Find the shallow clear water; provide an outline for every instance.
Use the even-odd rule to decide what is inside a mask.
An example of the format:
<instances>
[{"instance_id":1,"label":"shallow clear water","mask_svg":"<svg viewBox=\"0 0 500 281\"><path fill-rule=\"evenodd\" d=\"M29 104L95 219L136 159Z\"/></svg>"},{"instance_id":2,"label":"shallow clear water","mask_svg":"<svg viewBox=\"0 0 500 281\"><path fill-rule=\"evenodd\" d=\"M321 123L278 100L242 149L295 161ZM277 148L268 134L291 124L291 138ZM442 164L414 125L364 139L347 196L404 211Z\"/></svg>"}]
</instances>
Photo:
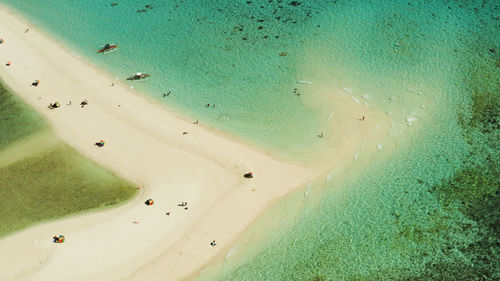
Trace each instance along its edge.
<instances>
[{"instance_id":1,"label":"shallow clear water","mask_svg":"<svg viewBox=\"0 0 500 281\"><path fill-rule=\"evenodd\" d=\"M485 1L301 1L294 7L290 1L120 1L116 7L102 1L2 1L26 14L29 19L42 26L71 49L122 81L130 72L145 71L154 74L147 82L131 83L138 90L156 98L177 111L289 157L310 160L314 152L331 148L314 136L328 126L329 104L318 104L316 98L345 90L355 99L391 114L391 137L399 138L392 154L380 154L365 171L350 170L328 182L320 180L286 198L255 223L237 244L225 262L207 269L202 280L305 280L460 279L464 276L453 272L445 278L440 268L478 268L477 256L462 250L477 244L487 232L481 222L467 211L473 197L447 202L452 193L436 192L437 188L467 167L491 161L484 153L473 154L478 146L498 156L498 147L485 145L489 136L498 136L498 130L491 131L468 129L464 120L476 117L471 97L481 92L498 101L499 64L498 3ZM106 41L120 44L120 50L103 56L94 53ZM415 129L400 133L409 115L417 117ZM461 184L462 189L480 190L481 185L472 187ZM297 80L310 81L313 85L296 84ZM490 275L495 266L488 265ZM295 96L294 87L301 95Z\"/></svg>"}]
</instances>

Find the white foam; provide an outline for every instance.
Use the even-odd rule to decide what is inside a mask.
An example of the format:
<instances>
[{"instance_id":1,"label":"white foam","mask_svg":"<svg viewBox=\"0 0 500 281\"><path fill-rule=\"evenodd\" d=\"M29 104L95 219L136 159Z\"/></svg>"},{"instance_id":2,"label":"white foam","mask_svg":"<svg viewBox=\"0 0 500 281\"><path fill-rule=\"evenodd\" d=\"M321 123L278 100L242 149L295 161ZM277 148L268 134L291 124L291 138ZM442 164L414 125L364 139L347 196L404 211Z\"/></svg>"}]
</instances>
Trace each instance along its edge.
<instances>
[{"instance_id":1,"label":"white foam","mask_svg":"<svg viewBox=\"0 0 500 281\"><path fill-rule=\"evenodd\" d=\"M354 91L350 88L342 88L343 90L349 93L352 93Z\"/></svg>"},{"instance_id":2,"label":"white foam","mask_svg":"<svg viewBox=\"0 0 500 281\"><path fill-rule=\"evenodd\" d=\"M359 158L359 155L358 154L354 154L354 159L356 162Z\"/></svg>"},{"instance_id":3,"label":"white foam","mask_svg":"<svg viewBox=\"0 0 500 281\"><path fill-rule=\"evenodd\" d=\"M381 145L383 144L378 144L377 147L378 150L381 151L383 146Z\"/></svg>"},{"instance_id":4,"label":"white foam","mask_svg":"<svg viewBox=\"0 0 500 281\"><path fill-rule=\"evenodd\" d=\"M391 114L392 116L392 112L388 110L387 109L386 114L390 116Z\"/></svg>"},{"instance_id":5,"label":"white foam","mask_svg":"<svg viewBox=\"0 0 500 281\"><path fill-rule=\"evenodd\" d=\"M295 82L298 84L305 84L310 85L313 83L309 81L299 80Z\"/></svg>"},{"instance_id":6,"label":"white foam","mask_svg":"<svg viewBox=\"0 0 500 281\"><path fill-rule=\"evenodd\" d=\"M328 120L329 120L333 117L334 113L335 112L331 112L328 118Z\"/></svg>"},{"instance_id":7,"label":"white foam","mask_svg":"<svg viewBox=\"0 0 500 281\"><path fill-rule=\"evenodd\" d=\"M360 103L359 99L358 99L354 97L352 97L353 101L354 101L359 104L360 104Z\"/></svg>"},{"instance_id":8,"label":"white foam","mask_svg":"<svg viewBox=\"0 0 500 281\"><path fill-rule=\"evenodd\" d=\"M418 118L412 115L411 115L407 117L406 120L407 123L411 123L417 121L418 119Z\"/></svg>"},{"instance_id":9,"label":"white foam","mask_svg":"<svg viewBox=\"0 0 500 281\"><path fill-rule=\"evenodd\" d=\"M393 101L394 99L395 101L395 97L393 96L389 97L389 99Z\"/></svg>"},{"instance_id":10,"label":"white foam","mask_svg":"<svg viewBox=\"0 0 500 281\"><path fill-rule=\"evenodd\" d=\"M361 97L368 100L370 98L369 95L362 95Z\"/></svg>"},{"instance_id":11,"label":"white foam","mask_svg":"<svg viewBox=\"0 0 500 281\"><path fill-rule=\"evenodd\" d=\"M238 251L236 246L232 247L226 255L225 258L225 260L229 259L232 255L236 254Z\"/></svg>"}]
</instances>

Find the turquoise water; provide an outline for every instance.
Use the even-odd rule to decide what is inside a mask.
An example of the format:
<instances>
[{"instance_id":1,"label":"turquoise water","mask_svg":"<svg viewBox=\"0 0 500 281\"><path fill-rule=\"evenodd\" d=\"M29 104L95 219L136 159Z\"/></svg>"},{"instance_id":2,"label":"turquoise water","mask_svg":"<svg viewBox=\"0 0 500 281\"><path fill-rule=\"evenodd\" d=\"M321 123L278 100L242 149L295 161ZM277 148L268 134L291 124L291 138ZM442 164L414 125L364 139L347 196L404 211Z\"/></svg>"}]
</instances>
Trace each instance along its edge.
<instances>
[{"instance_id":1,"label":"turquoise water","mask_svg":"<svg viewBox=\"0 0 500 281\"><path fill-rule=\"evenodd\" d=\"M314 136L326 126L331 105L314 103L315 99L343 88L352 89L352 97L369 96L370 107L392 112L391 123L397 128L405 125L404 120L410 113L418 117L416 128L398 136L394 152L376 157L368 169L347 171L336 180L319 180L284 199L253 225L231 252L231 257L207 269L200 280L492 280L500 278L498 270L498 221L499 136L499 8L496 2L480 1L300 1L300 5L290 5L291 1L121 1L115 6L103 1L1 1L18 10L92 63L108 71L121 80L131 72L146 71L154 74L148 82L131 84L142 92L158 99L170 108L281 154L311 161L315 151L326 151L331 143L321 141ZM120 44L120 51L97 57L96 50L107 41ZM296 84L297 80L312 81L312 86ZM161 94L169 91L173 93L164 99ZM294 88L298 89L300 96L294 95ZM216 107L205 107L208 102Z\"/></svg>"}]
</instances>

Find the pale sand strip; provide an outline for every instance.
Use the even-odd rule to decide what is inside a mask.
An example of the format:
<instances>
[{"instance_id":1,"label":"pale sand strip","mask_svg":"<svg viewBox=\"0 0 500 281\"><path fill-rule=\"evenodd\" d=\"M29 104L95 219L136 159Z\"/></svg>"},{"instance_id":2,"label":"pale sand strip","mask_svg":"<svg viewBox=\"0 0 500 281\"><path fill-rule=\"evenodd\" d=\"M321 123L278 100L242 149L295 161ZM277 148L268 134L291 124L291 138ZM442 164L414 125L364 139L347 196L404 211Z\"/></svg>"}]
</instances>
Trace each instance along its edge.
<instances>
[{"instance_id":1,"label":"pale sand strip","mask_svg":"<svg viewBox=\"0 0 500 281\"><path fill-rule=\"evenodd\" d=\"M126 277L134 271L161 255L176 262L158 271L152 280L177 280L198 269L223 250L275 199L300 186L311 178L312 173L304 167L279 162L246 146L219 136L214 131L192 123L137 95L125 85L118 83L110 88L110 76L95 69L73 57L66 51L31 27L30 33L23 33L27 25L2 8L0 12L0 36L6 40L0 47L0 75L6 84L30 105L42 114L62 139L82 153L143 187L137 199L117 209L39 225L1 240L0 245L0 280L115 280ZM67 235L67 242L61 245L52 244L51 237L59 233ZM47 104L58 100L63 106L56 110L47 110ZM99 149L92 144L99 139L107 140L106 147ZM241 176L250 169L257 176L249 181ZM189 201L189 211L176 206L180 201ZM150 207L142 203L148 198L155 198L155 205ZM89 105L83 109L77 105L84 99L88 99ZM42 80L38 88L30 85L35 79ZM215 238L218 247L212 248L209 244ZM12 66L5 66L6 61L12 61ZM165 216L165 211L173 211L170 216ZM73 105L65 105L70 99Z\"/></svg>"},{"instance_id":2,"label":"pale sand strip","mask_svg":"<svg viewBox=\"0 0 500 281\"><path fill-rule=\"evenodd\" d=\"M2 8L0 12L0 36L7 41L0 48L0 78L29 104L43 115L62 139L83 154L142 187L140 196L125 205L115 209L42 224L0 240L0 280L177 280L198 274L201 269L215 259L222 259L235 239L274 201L319 176L338 175L354 162L353 156L359 153L364 156L355 164L357 169L370 164L378 143L384 141L384 152L390 143L387 138L391 123L384 113L354 102L348 96L327 94L324 103L331 104L336 113L325 128L325 149L312 167L280 162L264 154L237 142L212 129L197 125L166 110L152 101L138 95L125 84L117 83L110 75L84 63L32 27L28 33L22 33L28 25ZM68 241L62 245L52 244L50 237L58 233L66 234ZM59 101L63 106L55 111L47 109L48 103ZM92 144L101 139L107 140L106 146L100 150ZM250 169L257 176L249 181L241 176ZM317 92L324 91L329 85L312 84ZM155 199L155 206L147 207L143 202L149 198ZM175 205L181 201L189 202L187 211ZM88 99L89 105L82 110L78 105L82 99ZM30 87L35 78L41 80L39 87ZM358 118L364 115L371 116L361 123ZM215 238L217 246L213 248L208 244ZM5 66L6 61L12 61L12 66ZM172 215L166 216L166 211L173 211ZM116 87L110 87L111 82L115 82ZM73 105L65 105L70 99Z\"/></svg>"}]
</instances>

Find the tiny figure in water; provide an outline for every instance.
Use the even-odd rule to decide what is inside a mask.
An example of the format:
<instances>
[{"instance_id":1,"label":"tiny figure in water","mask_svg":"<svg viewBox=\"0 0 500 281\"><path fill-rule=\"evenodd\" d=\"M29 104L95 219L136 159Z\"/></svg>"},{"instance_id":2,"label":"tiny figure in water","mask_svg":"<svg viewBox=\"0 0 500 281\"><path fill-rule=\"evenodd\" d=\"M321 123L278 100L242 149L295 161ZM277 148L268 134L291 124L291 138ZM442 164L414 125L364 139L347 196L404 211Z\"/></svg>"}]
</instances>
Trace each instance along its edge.
<instances>
[{"instance_id":1,"label":"tiny figure in water","mask_svg":"<svg viewBox=\"0 0 500 281\"><path fill-rule=\"evenodd\" d=\"M324 135L322 131L318 136L319 138L323 138Z\"/></svg>"},{"instance_id":2,"label":"tiny figure in water","mask_svg":"<svg viewBox=\"0 0 500 281\"><path fill-rule=\"evenodd\" d=\"M193 121L193 124L198 124L199 123L197 119L194 123Z\"/></svg>"},{"instance_id":3,"label":"tiny figure in water","mask_svg":"<svg viewBox=\"0 0 500 281\"><path fill-rule=\"evenodd\" d=\"M215 108L215 106L217 105L213 104L212 107Z\"/></svg>"},{"instance_id":4,"label":"tiny figure in water","mask_svg":"<svg viewBox=\"0 0 500 281\"><path fill-rule=\"evenodd\" d=\"M206 103L206 107L210 107L210 106L209 102L207 105Z\"/></svg>"}]
</instances>

